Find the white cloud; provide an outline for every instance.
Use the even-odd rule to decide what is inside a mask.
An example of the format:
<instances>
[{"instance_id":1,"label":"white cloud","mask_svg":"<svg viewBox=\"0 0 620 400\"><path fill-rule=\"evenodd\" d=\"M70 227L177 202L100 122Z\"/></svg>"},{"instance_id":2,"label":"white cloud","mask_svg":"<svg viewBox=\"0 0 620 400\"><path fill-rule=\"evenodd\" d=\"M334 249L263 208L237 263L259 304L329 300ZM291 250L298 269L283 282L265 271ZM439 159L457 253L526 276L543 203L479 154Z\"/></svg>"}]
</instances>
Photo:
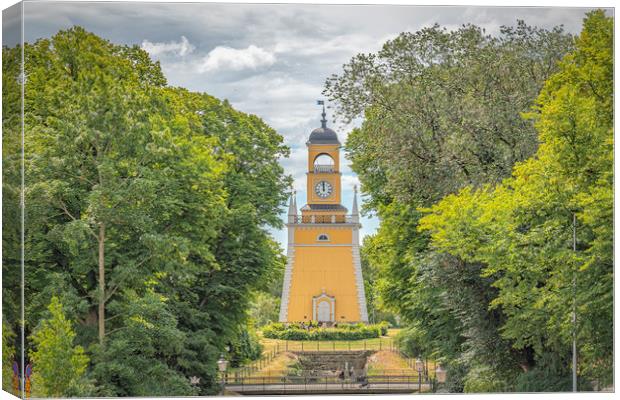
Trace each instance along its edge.
<instances>
[{"instance_id":1,"label":"white cloud","mask_svg":"<svg viewBox=\"0 0 620 400\"><path fill-rule=\"evenodd\" d=\"M150 55L155 56L167 54L171 53L182 57L194 52L195 46L191 44L185 36L181 36L181 41L176 41L153 43L145 39L142 43L141 48L149 53Z\"/></svg>"},{"instance_id":2,"label":"white cloud","mask_svg":"<svg viewBox=\"0 0 620 400\"><path fill-rule=\"evenodd\" d=\"M307 159L308 149L304 146L291 147L291 151L289 157L280 159L280 163L284 169L286 174L290 174L294 178L293 186L298 192L305 191L306 185Z\"/></svg>"},{"instance_id":3,"label":"white cloud","mask_svg":"<svg viewBox=\"0 0 620 400\"><path fill-rule=\"evenodd\" d=\"M259 68L273 65L276 60L274 54L254 45L250 45L244 49L239 49L223 46L218 46L209 52L204 59L203 63L199 68L200 72L212 72L224 69L227 70L239 71L249 69L255 70Z\"/></svg>"},{"instance_id":4,"label":"white cloud","mask_svg":"<svg viewBox=\"0 0 620 400\"><path fill-rule=\"evenodd\" d=\"M347 175L343 174L341 178L341 182L342 184L343 190L352 190L354 186L358 187L359 190L360 186L360 182L357 176L353 175Z\"/></svg>"},{"instance_id":5,"label":"white cloud","mask_svg":"<svg viewBox=\"0 0 620 400\"><path fill-rule=\"evenodd\" d=\"M275 53L286 53L293 54L297 56L316 57L321 57L323 62L333 62L340 65L341 59L349 60L350 56L360 52L367 52L377 50L386 40L397 36L393 34L379 38L364 34L355 33L357 34L342 34L327 39L319 37L284 36L280 37L274 48ZM336 56L336 60L332 60L332 56ZM324 59L329 54L330 59Z\"/></svg>"}]
</instances>

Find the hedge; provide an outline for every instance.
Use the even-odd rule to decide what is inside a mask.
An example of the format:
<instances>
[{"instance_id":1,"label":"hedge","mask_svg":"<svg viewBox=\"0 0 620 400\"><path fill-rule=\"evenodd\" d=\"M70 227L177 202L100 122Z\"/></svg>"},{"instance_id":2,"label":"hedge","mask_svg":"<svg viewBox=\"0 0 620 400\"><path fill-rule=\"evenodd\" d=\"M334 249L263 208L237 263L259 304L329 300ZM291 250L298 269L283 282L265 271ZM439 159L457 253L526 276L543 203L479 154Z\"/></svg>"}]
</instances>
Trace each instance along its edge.
<instances>
[{"instance_id":1,"label":"hedge","mask_svg":"<svg viewBox=\"0 0 620 400\"><path fill-rule=\"evenodd\" d=\"M314 341L319 340L354 340L374 338L378 338L387 334L389 324L384 322L372 325L367 325L362 323L354 324L340 324L336 327L319 327L315 322L310 322L305 328L299 323L292 323L288 324L278 323L273 323L264 327L262 331L265 338L288 340L310 340Z\"/></svg>"}]
</instances>

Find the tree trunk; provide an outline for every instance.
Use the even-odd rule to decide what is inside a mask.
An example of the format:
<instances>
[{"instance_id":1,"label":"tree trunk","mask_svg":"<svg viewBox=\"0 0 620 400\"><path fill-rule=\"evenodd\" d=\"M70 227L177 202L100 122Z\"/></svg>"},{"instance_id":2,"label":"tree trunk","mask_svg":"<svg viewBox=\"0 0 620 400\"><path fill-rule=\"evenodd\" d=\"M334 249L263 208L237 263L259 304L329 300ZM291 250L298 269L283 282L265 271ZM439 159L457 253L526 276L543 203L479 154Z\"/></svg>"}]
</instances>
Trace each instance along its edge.
<instances>
[{"instance_id":1,"label":"tree trunk","mask_svg":"<svg viewBox=\"0 0 620 400\"><path fill-rule=\"evenodd\" d=\"M99 226L99 235L98 244L99 244L98 253L99 286L98 322L98 335L100 344L103 344L105 333L105 269L104 254L105 232L105 224L101 223Z\"/></svg>"}]
</instances>

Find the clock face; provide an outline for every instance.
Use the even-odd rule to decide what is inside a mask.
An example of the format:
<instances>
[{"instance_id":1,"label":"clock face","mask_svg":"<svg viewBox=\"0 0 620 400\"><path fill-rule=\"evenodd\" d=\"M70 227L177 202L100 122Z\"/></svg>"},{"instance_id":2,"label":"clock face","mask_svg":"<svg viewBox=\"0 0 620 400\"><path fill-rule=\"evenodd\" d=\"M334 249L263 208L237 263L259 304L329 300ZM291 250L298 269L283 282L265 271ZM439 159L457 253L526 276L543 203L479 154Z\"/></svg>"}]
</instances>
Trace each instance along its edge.
<instances>
[{"instance_id":1,"label":"clock face","mask_svg":"<svg viewBox=\"0 0 620 400\"><path fill-rule=\"evenodd\" d=\"M325 181L319 181L315 186L315 192L318 196L322 198L326 198L330 196L332 194L333 188L331 184L329 182Z\"/></svg>"}]
</instances>

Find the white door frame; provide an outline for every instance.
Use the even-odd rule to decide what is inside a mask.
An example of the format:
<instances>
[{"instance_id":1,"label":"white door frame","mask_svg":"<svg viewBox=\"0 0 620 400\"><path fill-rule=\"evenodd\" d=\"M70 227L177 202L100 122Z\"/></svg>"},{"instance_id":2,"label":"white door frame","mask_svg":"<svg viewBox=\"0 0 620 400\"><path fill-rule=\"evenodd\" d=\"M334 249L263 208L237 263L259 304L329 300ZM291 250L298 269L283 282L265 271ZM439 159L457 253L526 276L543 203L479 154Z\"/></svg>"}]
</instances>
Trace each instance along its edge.
<instances>
[{"instance_id":1,"label":"white door frame","mask_svg":"<svg viewBox=\"0 0 620 400\"><path fill-rule=\"evenodd\" d=\"M320 303L327 302L330 306L330 316L329 321L320 321L323 322L335 322L336 318L335 307L335 297L327 295L324 291L321 295L317 296L313 296L312 303L312 307L313 315L312 319L315 321L318 321L318 307Z\"/></svg>"}]
</instances>

